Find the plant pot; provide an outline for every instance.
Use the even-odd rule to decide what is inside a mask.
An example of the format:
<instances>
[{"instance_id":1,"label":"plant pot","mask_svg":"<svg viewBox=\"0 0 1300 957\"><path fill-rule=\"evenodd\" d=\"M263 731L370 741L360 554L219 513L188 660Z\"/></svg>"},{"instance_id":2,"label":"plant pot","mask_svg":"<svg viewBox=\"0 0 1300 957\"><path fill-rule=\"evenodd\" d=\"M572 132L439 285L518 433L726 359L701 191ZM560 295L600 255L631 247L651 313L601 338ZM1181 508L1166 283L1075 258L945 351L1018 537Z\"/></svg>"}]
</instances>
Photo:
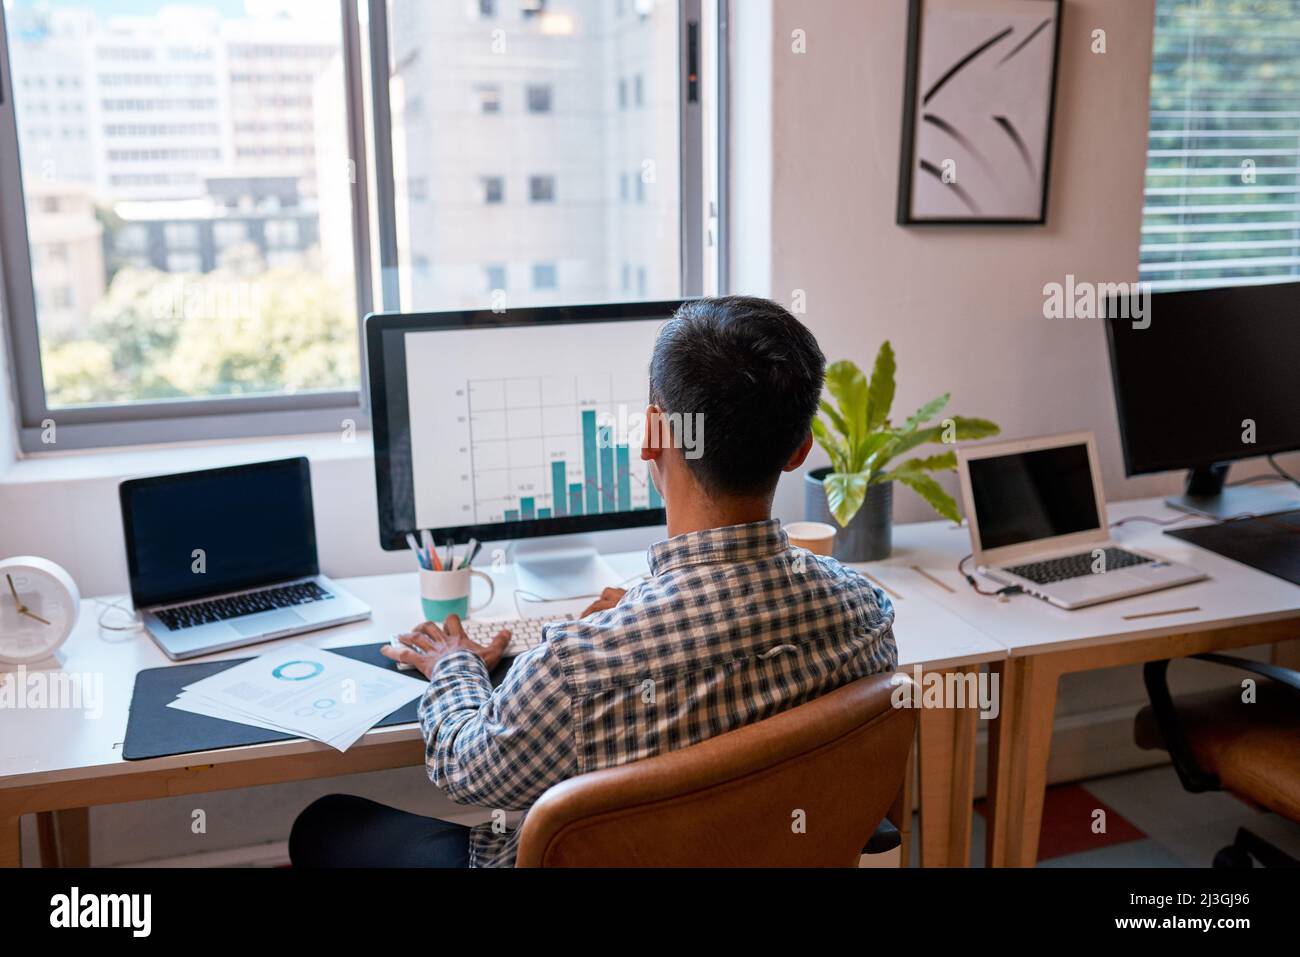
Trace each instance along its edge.
<instances>
[{"instance_id":1,"label":"plant pot","mask_svg":"<svg viewBox=\"0 0 1300 957\"><path fill-rule=\"evenodd\" d=\"M846 527L841 527L830 511L825 495L824 478L832 470L828 467L811 470L805 474L805 518L810 521L824 522L836 528L833 556L840 561L851 563L881 560L890 556L892 548L892 497L893 481L870 485L863 505Z\"/></svg>"}]
</instances>

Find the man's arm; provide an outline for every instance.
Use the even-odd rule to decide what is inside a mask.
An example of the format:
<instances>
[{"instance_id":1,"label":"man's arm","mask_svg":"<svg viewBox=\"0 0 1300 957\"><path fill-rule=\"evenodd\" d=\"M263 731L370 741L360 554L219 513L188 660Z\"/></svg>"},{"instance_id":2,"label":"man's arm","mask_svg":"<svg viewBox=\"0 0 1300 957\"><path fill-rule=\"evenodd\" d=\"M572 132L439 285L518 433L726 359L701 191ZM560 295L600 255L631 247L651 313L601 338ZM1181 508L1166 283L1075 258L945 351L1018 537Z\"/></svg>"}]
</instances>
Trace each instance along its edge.
<instances>
[{"instance_id":1,"label":"man's arm","mask_svg":"<svg viewBox=\"0 0 1300 957\"><path fill-rule=\"evenodd\" d=\"M501 686L493 690L482 658L462 650L438 660L418 712L426 746L426 768L431 781L458 803L509 810L526 810L549 787L577 773L569 707L570 703L557 657L545 642L517 658Z\"/></svg>"},{"instance_id":2,"label":"man's arm","mask_svg":"<svg viewBox=\"0 0 1300 957\"><path fill-rule=\"evenodd\" d=\"M511 810L526 809L550 786L577 773L569 717L569 700L559 660L547 642L517 658L501 687L493 691L488 670L500 660L510 636L504 631L488 646L480 646L467 638L458 618L451 616L443 628L428 622L402 638L406 648L383 650L387 656L414 666L431 680L418 711L426 748L426 768L431 781L459 803Z\"/></svg>"}]
</instances>

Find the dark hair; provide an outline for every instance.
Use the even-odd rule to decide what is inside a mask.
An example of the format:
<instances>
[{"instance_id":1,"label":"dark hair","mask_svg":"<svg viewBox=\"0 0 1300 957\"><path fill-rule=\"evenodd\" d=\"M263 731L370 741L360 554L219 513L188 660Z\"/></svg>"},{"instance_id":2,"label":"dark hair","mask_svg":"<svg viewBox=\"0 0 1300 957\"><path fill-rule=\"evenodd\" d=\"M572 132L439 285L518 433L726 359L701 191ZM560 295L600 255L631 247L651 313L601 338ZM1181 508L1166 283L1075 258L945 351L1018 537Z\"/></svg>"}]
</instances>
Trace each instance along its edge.
<instances>
[{"instance_id":1,"label":"dark hair","mask_svg":"<svg viewBox=\"0 0 1300 957\"><path fill-rule=\"evenodd\" d=\"M789 459L808 436L823 388L825 358L813 334L781 305L762 298L737 296L685 302L659 333L650 364L650 401L666 412L702 415L702 456L685 460L704 488L716 493L743 496L771 493Z\"/></svg>"}]
</instances>

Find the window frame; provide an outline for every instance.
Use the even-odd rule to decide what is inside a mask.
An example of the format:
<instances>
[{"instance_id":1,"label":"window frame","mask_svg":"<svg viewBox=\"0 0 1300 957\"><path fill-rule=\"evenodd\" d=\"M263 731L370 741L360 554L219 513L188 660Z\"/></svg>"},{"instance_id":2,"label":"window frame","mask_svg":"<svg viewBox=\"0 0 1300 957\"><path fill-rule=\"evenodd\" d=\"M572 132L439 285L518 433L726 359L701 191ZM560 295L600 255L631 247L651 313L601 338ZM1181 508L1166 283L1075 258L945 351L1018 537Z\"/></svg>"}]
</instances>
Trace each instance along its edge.
<instances>
[{"instance_id":1,"label":"window frame","mask_svg":"<svg viewBox=\"0 0 1300 957\"><path fill-rule=\"evenodd\" d=\"M144 401L51 409L46 402L10 62L7 21L0 7L0 194L7 212L0 220L0 320L7 343L19 445L22 454L130 446L337 432L370 427L363 316L375 311L401 311L388 75L389 62L387 0L339 0L344 73L347 146L355 168L351 210L359 359L359 389L287 394ZM705 206L704 84L688 80L692 43L698 73L704 37L702 5L716 2L720 20L727 19L729 0L678 0L679 217L682 297L702 295L705 287L705 237L711 221L716 227L713 241L726 249L725 222ZM708 93L718 98L718 143L726 143L726 80L720 75ZM713 285L721 291L726 281L722 256ZM47 441L49 422L56 424L54 444ZM364 70L363 43L368 46L369 70ZM367 120L374 139L367 141ZM363 27L362 5L369 21Z\"/></svg>"}]
</instances>

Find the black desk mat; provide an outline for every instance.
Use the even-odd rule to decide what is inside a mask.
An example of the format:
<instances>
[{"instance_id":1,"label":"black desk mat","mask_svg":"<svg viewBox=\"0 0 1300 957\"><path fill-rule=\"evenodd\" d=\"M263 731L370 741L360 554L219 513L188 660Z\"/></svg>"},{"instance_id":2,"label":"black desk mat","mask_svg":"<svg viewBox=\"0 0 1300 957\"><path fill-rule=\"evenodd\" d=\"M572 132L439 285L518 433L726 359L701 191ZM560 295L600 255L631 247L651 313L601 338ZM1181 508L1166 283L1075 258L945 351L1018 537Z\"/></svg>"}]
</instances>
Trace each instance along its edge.
<instances>
[{"instance_id":1,"label":"black desk mat","mask_svg":"<svg viewBox=\"0 0 1300 957\"><path fill-rule=\"evenodd\" d=\"M187 712L168 707L186 686L248 660L244 658L187 664L143 670L137 674L122 752L125 760L139 760L296 739L296 736ZM330 652L396 671L396 664L381 654L382 643L325 649ZM376 728L417 722L418 698L379 721ZM511 660L504 660L492 674L493 683L497 685L508 669Z\"/></svg>"},{"instance_id":2,"label":"black desk mat","mask_svg":"<svg viewBox=\"0 0 1300 957\"><path fill-rule=\"evenodd\" d=\"M1240 563L1300 586L1300 510L1278 514L1181 529L1166 529L1164 533L1179 538Z\"/></svg>"}]
</instances>

